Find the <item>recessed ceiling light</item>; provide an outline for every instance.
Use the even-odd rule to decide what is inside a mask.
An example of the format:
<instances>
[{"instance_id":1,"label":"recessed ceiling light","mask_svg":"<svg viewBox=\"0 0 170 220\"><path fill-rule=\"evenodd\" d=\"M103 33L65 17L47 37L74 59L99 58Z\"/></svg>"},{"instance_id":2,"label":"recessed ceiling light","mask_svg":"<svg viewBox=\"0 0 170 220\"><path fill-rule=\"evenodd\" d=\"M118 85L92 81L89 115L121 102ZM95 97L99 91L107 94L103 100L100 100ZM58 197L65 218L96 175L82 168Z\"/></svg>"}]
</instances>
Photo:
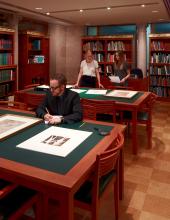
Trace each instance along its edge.
<instances>
[{"instance_id":1,"label":"recessed ceiling light","mask_svg":"<svg viewBox=\"0 0 170 220\"><path fill-rule=\"evenodd\" d=\"M37 10L42 10L44 8L38 7L34 8Z\"/></svg>"},{"instance_id":2,"label":"recessed ceiling light","mask_svg":"<svg viewBox=\"0 0 170 220\"><path fill-rule=\"evenodd\" d=\"M110 10L112 8L108 7L107 6L107 10Z\"/></svg>"},{"instance_id":3,"label":"recessed ceiling light","mask_svg":"<svg viewBox=\"0 0 170 220\"><path fill-rule=\"evenodd\" d=\"M145 7L144 3L143 5L142 3L141 7Z\"/></svg>"},{"instance_id":4,"label":"recessed ceiling light","mask_svg":"<svg viewBox=\"0 0 170 220\"><path fill-rule=\"evenodd\" d=\"M78 10L82 13L83 11L83 9Z\"/></svg>"},{"instance_id":5,"label":"recessed ceiling light","mask_svg":"<svg viewBox=\"0 0 170 220\"><path fill-rule=\"evenodd\" d=\"M46 15L50 15L50 12L47 12Z\"/></svg>"},{"instance_id":6,"label":"recessed ceiling light","mask_svg":"<svg viewBox=\"0 0 170 220\"><path fill-rule=\"evenodd\" d=\"M166 19L160 18L159 21L164 21Z\"/></svg>"},{"instance_id":7,"label":"recessed ceiling light","mask_svg":"<svg viewBox=\"0 0 170 220\"><path fill-rule=\"evenodd\" d=\"M158 11L157 10L153 10L152 13L158 13Z\"/></svg>"}]
</instances>

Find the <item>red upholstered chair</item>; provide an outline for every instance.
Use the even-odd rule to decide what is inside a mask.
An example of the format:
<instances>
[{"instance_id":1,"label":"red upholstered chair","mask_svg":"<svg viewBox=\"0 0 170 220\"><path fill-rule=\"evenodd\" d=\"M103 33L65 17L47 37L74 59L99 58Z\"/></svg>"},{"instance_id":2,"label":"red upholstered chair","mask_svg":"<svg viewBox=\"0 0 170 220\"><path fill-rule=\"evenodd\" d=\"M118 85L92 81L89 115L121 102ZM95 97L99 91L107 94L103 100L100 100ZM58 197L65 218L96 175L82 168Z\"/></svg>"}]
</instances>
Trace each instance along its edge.
<instances>
[{"instance_id":1,"label":"red upholstered chair","mask_svg":"<svg viewBox=\"0 0 170 220\"><path fill-rule=\"evenodd\" d=\"M112 182L114 191L114 209L110 210L111 211L115 210L115 219L118 220L119 214L119 161L120 149L121 149L124 142L124 140L123 135L118 135L114 144L111 149L108 150L96 156L96 159L93 172L90 176L89 180L84 183L76 193L74 199L75 197L75 206L85 209L91 212L91 219L94 220L98 220L99 218L98 214L99 210L99 204L101 196L104 192L108 185Z\"/></svg>"},{"instance_id":2,"label":"red upholstered chair","mask_svg":"<svg viewBox=\"0 0 170 220\"><path fill-rule=\"evenodd\" d=\"M98 120L102 120L102 116L103 114L103 119L105 119L104 115L108 115L111 116L111 122L115 122L116 120L116 114L115 105L114 101L106 100L102 100L86 99L82 99L81 101L83 109L83 118L86 119Z\"/></svg>"},{"instance_id":3,"label":"red upholstered chair","mask_svg":"<svg viewBox=\"0 0 170 220\"><path fill-rule=\"evenodd\" d=\"M29 219L41 220L42 219L41 214L42 210L41 209L40 197L38 193L36 191L29 189L25 187L19 186L17 184L6 181L7 180L0 179L0 219L17 220L18 220L22 217L25 216L25 212L31 208L35 208L35 217L31 218L31 216Z\"/></svg>"}]
</instances>

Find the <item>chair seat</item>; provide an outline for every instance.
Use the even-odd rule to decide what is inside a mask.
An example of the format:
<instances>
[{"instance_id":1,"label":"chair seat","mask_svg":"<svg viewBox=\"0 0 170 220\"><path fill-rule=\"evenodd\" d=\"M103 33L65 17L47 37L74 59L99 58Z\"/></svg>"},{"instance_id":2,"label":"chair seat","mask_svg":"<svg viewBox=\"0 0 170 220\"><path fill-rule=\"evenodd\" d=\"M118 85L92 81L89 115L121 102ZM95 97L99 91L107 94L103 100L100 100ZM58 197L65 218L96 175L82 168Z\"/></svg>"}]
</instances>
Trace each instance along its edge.
<instances>
[{"instance_id":1,"label":"chair seat","mask_svg":"<svg viewBox=\"0 0 170 220\"><path fill-rule=\"evenodd\" d=\"M0 219L2 220L9 219L10 216L15 213L18 209L22 208L23 204L25 205L25 203L29 202L36 194L37 193L33 190L23 187L19 186L10 193L5 197L0 200Z\"/></svg>"},{"instance_id":2,"label":"chair seat","mask_svg":"<svg viewBox=\"0 0 170 220\"><path fill-rule=\"evenodd\" d=\"M91 203L92 199L92 186L93 186L91 181L86 181L80 188L76 193L75 195L75 199L80 201L82 202L89 203L87 204ZM99 196L101 196L105 189L108 184L113 177L116 176L116 171L114 171L116 170L112 171L106 175L101 177L100 179L99 186Z\"/></svg>"}]
</instances>

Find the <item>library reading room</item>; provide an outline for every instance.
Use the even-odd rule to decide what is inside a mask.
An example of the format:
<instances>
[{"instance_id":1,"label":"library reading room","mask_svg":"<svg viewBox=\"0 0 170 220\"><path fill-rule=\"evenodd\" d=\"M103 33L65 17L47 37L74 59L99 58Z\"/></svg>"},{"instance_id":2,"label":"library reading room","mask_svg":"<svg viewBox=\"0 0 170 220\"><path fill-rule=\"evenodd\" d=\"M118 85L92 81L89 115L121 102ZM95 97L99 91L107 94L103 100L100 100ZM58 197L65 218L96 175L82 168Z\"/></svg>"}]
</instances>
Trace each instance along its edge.
<instances>
[{"instance_id":1,"label":"library reading room","mask_svg":"<svg viewBox=\"0 0 170 220\"><path fill-rule=\"evenodd\" d=\"M170 134L170 103L170 0L144 0L86 1L32 0L1 0L0 5L0 220L170 220Z\"/></svg>"}]
</instances>

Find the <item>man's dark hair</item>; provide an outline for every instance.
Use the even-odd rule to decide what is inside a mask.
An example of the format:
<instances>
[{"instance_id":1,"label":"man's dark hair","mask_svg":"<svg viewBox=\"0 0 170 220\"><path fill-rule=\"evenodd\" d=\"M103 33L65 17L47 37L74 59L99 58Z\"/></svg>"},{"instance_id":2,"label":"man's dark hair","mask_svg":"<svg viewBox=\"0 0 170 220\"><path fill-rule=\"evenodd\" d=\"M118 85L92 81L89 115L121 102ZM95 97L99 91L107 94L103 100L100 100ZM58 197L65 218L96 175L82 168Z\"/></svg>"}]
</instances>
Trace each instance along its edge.
<instances>
[{"instance_id":1,"label":"man's dark hair","mask_svg":"<svg viewBox=\"0 0 170 220\"><path fill-rule=\"evenodd\" d=\"M59 85L66 85L67 84L67 80L64 74L62 74L56 73L58 74L51 75L50 80L58 80Z\"/></svg>"}]
</instances>

